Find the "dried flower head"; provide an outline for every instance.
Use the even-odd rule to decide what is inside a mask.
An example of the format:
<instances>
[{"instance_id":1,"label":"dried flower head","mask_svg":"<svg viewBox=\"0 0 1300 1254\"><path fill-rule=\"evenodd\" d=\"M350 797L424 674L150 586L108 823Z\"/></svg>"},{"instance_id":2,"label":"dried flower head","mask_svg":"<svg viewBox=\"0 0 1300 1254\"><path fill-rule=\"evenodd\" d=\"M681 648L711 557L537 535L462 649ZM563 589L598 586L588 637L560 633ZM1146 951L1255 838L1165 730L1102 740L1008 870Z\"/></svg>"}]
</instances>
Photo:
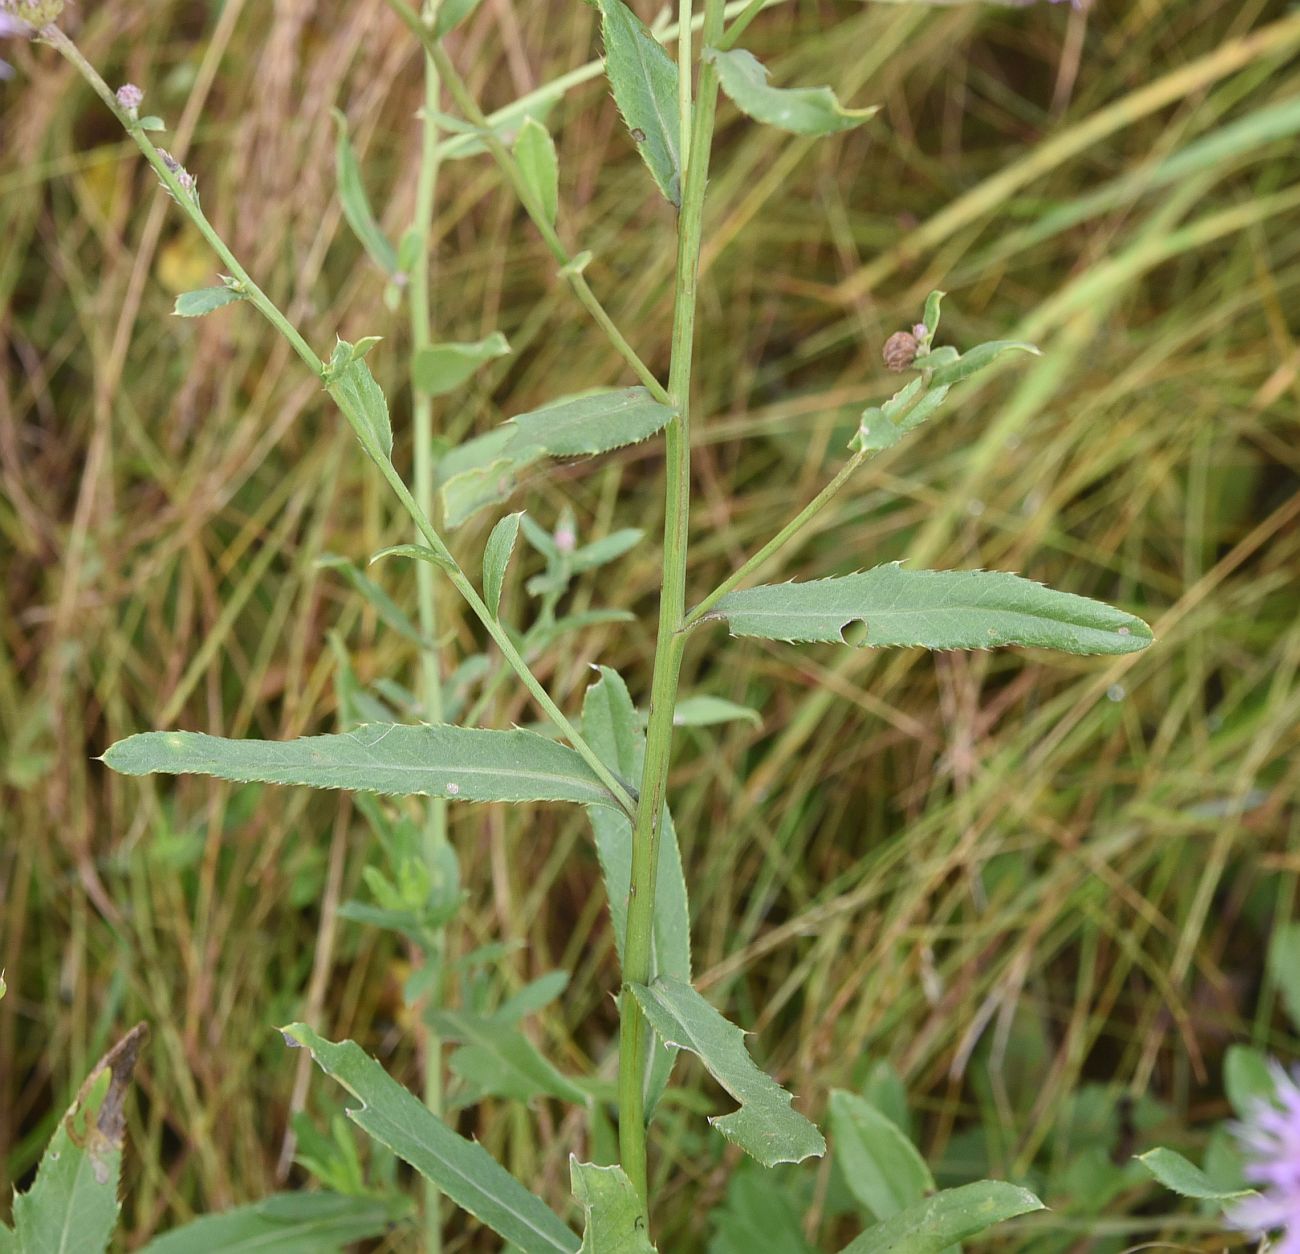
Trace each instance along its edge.
<instances>
[{"instance_id":1,"label":"dried flower head","mask_svg":"<svg viewBox=\"0 0 1300 1254\"><path fill-rule=\"evenodd\" d=\"M1275 1254L1300 1254L1300 1081L1276 1063L1272 1066L1276 1089L1271 1099L1259 1101L1244 1121L1233 1128L1245 1160L1245 1178L1260 1191L1234 1205L1228 1212L1228 1220L1241 1230L1254 1233L1279 1232L1281 1240L1272 1248Z\"/></svg>"},{"instance_id":2,"label":"dried flower head","mask_svg":"<svg viewBox=\"0 0 1300 1254\"><path fill-rule=\"evenodd\" d=\"M197 183L193 176L166 149L158 148L158 153L168 170L175 176L183 191L192 197L197 197Z\"/></svg>"},{"instance_id":3,"label":"dried flower head","mask_svg":"<svg viewBox=\"0 0 1300 1254\"><path fill-rule=\"evenodd\" d=\"M882 357L887 368L893 372L900 372L910 367L918 354L919 346L917 337L911 332L899 331L890 336L883 347Z\"/></svg>"}]
</instances>

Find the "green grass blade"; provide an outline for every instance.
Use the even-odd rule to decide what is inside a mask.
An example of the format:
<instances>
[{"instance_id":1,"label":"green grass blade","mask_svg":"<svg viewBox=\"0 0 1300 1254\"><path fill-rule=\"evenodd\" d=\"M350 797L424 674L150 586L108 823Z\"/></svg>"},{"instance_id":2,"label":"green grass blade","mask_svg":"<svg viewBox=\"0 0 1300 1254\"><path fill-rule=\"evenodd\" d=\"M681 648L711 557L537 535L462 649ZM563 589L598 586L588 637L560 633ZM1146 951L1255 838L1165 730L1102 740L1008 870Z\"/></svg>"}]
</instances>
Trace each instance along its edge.
<instances>
[{"instance_id":1,"label":"green grass blade","mask_svg":"<svg viewBox=\"0 0 1300 1254\"><path fill-rule=\"evenodd\" d=\"M596 0L602 16L602 35L605 46L605 69L616 103L641 155L662 193L674 206L681 207L681 167L677 65L643 24L621 0Z\"/></svg>"},{"instance_id":2,"label":"green grass blade","mask_svg":"<svg viewBox=\"0 0 1300 1254\"><path fill-rule=\"evenodd\" d=\"M649 1242L647 1217L629 1178L620 1167L581 1163L572 1155L570 1161L572 1193L583 1209L585 1222L580 1254L655 1254L656 1247Z\"/></svg>"},{"instance_id":3,"label":"green grass blade","mask_svg":"<svg viewBox=\"0 0 1300 1254\"><path fill-rule=\"evenodd\" d=\"M879 108L845 109L829 87L780 89L769 86L767 68L748 51L741 49L726 51L710 48L704 50L704 58L717 66L721 88L742 112L755 120L801 135L821 136L853 128L860 125L877 112Z\"/></svg>"},{"instance_id":4,"label":"green grass blade","mask_svg":"<svg viewBox=\"0 0 1300 1254\"><path fill-rule=\"evenodd\" d=\"M508 1173L483 1147L456 1134L354 1042L329 1043L301 1023L284 1028L285 1036L309 1049L320 1068L363 1103L348 1114L356 1124L434 1183L454 1202L526 1254L566 1254L579 1248L579 1239L549 1207Z\"/></svg>"},{"instance_id":5,"label":"green grass blade","mask_svg":"<svg viewBox=\"0 0 1300 1254\"><path fill-rule=\"evenodd\" d=\"M629 986L659 1038L670 1048L687 1048L698 1055L711 1075L741 1104L733 1114L709 1119L715 1128L765 1166L799 1162L825 1153L825 1141L815 1126L791 1107L792 1096L755 1065L745 1050L743 1031L726 1020L690 984L660 977L648 986L634 983Z\"/></svg>"},{"instance_id":6,"label":"green grass blade","mask_svg":"<svg viewBox=\"0 0 1300 1254\"><path fill-rule=\"evenodd\" d=\"M942 1254L957 1242L977 1236L999 1223L1045 1208L1040 1200L1027 1190L1003 1182L984 1181L941 1192L870 1228L842 1250L840 1254Z\"/></svg>"},{"instance_id":7,"label":"green grass blade","mask_svg":"<svg viewBox=\"0 0 1300 1254\"><path fill-rule=\"evenodd\" d=\"M864 647L917 646L932 649L968 649L1020 644L1079 654L1128 654L1148 647L1153 634L1142 620L1097 601L1052 589L1010 573L977 571L911 571L893 563L852 575L795 583L768 585L730 593L705 617L726 619L733 635L799 642L843 642L843 629L855 621L865 625Z\"/></svg>"},{"instance_id":8,"label":"green grass blade","mask_svg":"<svg viewBox=\"0 0 1300 1254\"><path fill-rule=\"evenodd\" d=\"M277 741L229 739L191 732L154 732L131 736L113 745L101 759L112 769L124 774L199 774L239 782L257 782L376 792L395 795L429 795L464 801L536 802L563 801L602 807L613 805L612 797L574 750L530 732L429 725L369 724L346 733Z\"/></svg>"},{"instance_id":9,"label":"green grass blade","mask_svg":"<svg viewBox=\"0 0 1300 1254\"><path fill-rule=\"evenodd\" d=\"M144 1254L261 1254L327 1254L350 1248L355 1242L383 1236L394 1218L390 1206L371 1197L352 1197L326 1192L277 1194L258 1202L201 1218L155 1239L144 1247Z\"/></svg>"}]
</instances>

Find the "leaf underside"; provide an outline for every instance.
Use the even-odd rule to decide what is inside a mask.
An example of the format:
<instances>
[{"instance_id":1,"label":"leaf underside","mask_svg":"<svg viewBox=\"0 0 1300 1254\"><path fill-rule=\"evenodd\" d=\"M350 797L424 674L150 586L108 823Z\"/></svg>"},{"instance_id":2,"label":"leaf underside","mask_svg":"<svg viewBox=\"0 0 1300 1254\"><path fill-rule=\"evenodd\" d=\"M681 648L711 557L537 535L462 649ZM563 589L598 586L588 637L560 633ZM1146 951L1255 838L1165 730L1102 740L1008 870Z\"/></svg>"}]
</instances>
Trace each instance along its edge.
<instances>
[{"instance_id":1,"label":"leaf underside","mask_svg":"<svg viewBox=\"0 0 1300 1254\"><path fill-rule=\"evenodd\" d=\"M1019 645L1048 648L1075 654L1127 654L1145 649L1153 639L1150 629L1140 619L1092 599L1054 590L1010 573L978 571L911 571L895 562L853 575L751 588L726 595L706 617L727 620L733 635L799 642L844 642L843 630L856 621L865 626L864 647L917 646L933 649L972 649Z\"/></svg>"},{"instance_id":2,"label":"leaf underside","mask_svg":"<svg viewBox=\"0 0 1300 1254\"><path fill-rule=\"evenodd\" d=\"M791 1107L792 1096L753 1063L744 1046L744 1033L715 1010L690 984L660 977L650 985L628 984L656 1034L670 1047L689 1049L698 1055L711 1075L740 1103L740 1108L731 1114L709 1120L717 1130L765 1166L799 1162L825 1153L825 1141L815 1126Z\"/></svg>"},{"instance_id":3,"label":"leaf underside","mask_svg":"<svg viewBox=\"0 0 1300 1254\"><path fill-rule=\"evenodd\" d=\"M440 796L460 801L503 802L563 801L600 807L614 805L613 799L581 757L570 748L525 730L506 731L448 726L371 723L341 734L306 737L287 741L239 740L188 732L153 732L132 736L114 744L101 759L112 769L124 774L200 774L228 780L356 790L388 794Z\"/></svg>"}]
</instances>

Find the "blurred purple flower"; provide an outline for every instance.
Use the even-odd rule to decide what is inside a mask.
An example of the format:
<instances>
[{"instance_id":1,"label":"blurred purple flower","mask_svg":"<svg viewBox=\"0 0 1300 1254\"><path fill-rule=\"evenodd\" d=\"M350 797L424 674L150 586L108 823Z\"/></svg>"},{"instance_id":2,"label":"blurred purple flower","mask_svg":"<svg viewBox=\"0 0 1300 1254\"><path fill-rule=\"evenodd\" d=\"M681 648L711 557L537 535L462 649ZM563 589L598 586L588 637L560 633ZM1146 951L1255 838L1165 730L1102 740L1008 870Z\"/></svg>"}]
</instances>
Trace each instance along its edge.
<instances>
[{"instance_id":1,"label":"blurred purple flower","mask_svg":"<svg viewBox=\"0 0 1300 1254\"><path fill-rule=\"evenodd\" d=\"M0 38L20 36L27 37L31 35L32 29L27 23L23 22L0 8ZM0 80L10 79L14 73L13 68L8 62L0 59Z\"/></svg>"},{"instance_id":2,"label":"blurred purple flower","mask_svg":"<svg viewBox=\"0 0 1300 1254\"><path fill-rule=\"evenodd\" d=\"M1271 1248L1275 1254L1300 1254L1300 1078L1274 1062L1275 1093L1271 1099L1258 1101L1245 1119L1233 1129L1245 1160L1244 1174L1247 1182L1259 1189L1258 1195L1243 1199L1228 1210L1228 1219L1236 1227L1249 1233L1280 1232L1280 1242Z\"/></svg>"}]
</instances>

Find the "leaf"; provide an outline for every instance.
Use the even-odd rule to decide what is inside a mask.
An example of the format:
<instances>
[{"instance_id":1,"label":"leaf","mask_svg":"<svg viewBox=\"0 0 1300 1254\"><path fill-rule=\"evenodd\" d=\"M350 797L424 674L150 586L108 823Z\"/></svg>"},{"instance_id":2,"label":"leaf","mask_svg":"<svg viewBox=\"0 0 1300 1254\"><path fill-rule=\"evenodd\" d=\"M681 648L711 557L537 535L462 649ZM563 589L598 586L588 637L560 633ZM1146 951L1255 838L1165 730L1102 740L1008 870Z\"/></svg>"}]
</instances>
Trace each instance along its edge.
<instances>
[{"instance_id":1,"label":"leaf","mask_svg":"<svg viewBox=\"0 0 1300 1254\"><path fill-rule=\"evenodd\" d=\"M373 564L386 557L403 557L427 562L442 569L449 570L456 568L454 560L449 554L440 553L433 549L419 544L410 543L391 546L377 552L370 557L368 564Z\"/></svg>"},{"instance_id":2,"label":"leaf","mask_svg":"<svg viewBox=\"0 0 1300 1254\"><path fill-rule=\"evenodd\" d=\"M643 440L660 431L676 414L675 410L654 400L643 386L614 390L561 400L539 409L515 416L510 421L517 433L508 448L509 452L538 449L552 456L563 457L599 454Z\"/></svg>"},{"instance_id":3,"label":"leaf","mask_svg":"<svg viewBox=\"0 0 1300 1254\"><path fill-rule=\"evenodd\" d=\"M942 291L936 290L929 293L926 300L922 320L928 335L931 339L937 330L940 320L940 309L942 300L947 295Z\"/></svg>"},{"instance_id":4,"label":"leaf","mask_svg":"<svg viewBox=\"0 0 1300 1254\"><path fill-rule=\"evenodd\" d=\"M804 1237L802 1227L803 1214L809 1209L811 1200L791 1185L792 1181L780 1180L775 1172L742 1160L728 1181L724 1203L709 1214L713 1233L708 1246L708 1254L820 1254Z\"/></svg>"},{"instance_id":5,"label":"leaf","mask_svg":"<svg viewBox=\"0 0 1300 1254\"><path fill-rule=\"evenodd\" d=\"M459 1012L435 1011L428 1015L429 1021L442 1037L462 1043L464 1047L453 1054L450 1061L453 1070L477 1084L484 1094L494 1094L528 1101L537 1096L547 1095L582 1106L587 1105L587 1094L554 1067L522 1033L497 1021Z\"/></svg>"},{"instance_id":6,"label":"leaf","mask_svg":"<svg viewBox=\"0 0 1300 1254\"><path fill-rule=\"evenodd\" d=\"M498 616L504 578L517 538L522 512L507 515L498 522L489 536L484 552L482 577L485 601L494 618Z\"/></svg>"},{"instance_id":7,"label":"leaf","mask_svg":"<svg viewBox=\"0 0 1300 1254\"><path fill-rule=\"evenodd\" d=\"M501 1004L489 1017L496 1023L512 1024L527 1015L536 1013L560 996L568 985L569 975L564 971L551 971L531 981Z\"/></svg>"},{"instance_id":8,"label":"leaf","mask_svg":"<svg viewBox=\"0 0 1300 1254\"><path fill-rule=\"evenodd\" d=\"M925 388L925 380L918 376L880 407L870 407L863 412L858 431L849 446L870 452L883 450L898 444L905 435L931 418L945 402L950 390L949 386Z\"/></svg>"},{"instance_id":9,"label":"leaf","mask_svg":"<svg viewBox=\"0 0 1300 1254\"><path fill-rule=\"evenodd\" d=\"M554 227L558 216L558 160L554 141L545 126L530 115L525 120L517 135L513 151L527 188L536 201L548 223Z\"/></svg>"},{"instance_id":10,"label":"leaf","mask_svg":"<svg viewBox=\"0 0 1300 1254\"><path fill-rule=\"evenodd\" d=\"M45 1254L48 1250L92 1254L108 1249L120 1210L117 1193L126 1123L124 1107L137 1059L148 1034L145 1024L138 1024L96 1064L55 1131L39 1163L35 1180L27 1193L14 1194L12 1247L24 1254Z\"/></svg>"},{"instance_id":11,"label":"leaf","mask_svg":"<svg viewBox=\"0 0 1300 1254\"><path fill-rule=\"evenodd\" d=\"M412 360L412 385L417 391L433 396L445 395L457 389L479 368L488 361L509 354L511 350L505 337L498 330L480 341L459 343L452 342L427 346L417 351Z\"/></svg>"},{"instance_id":12,"label":"leaf","mask_svg":"<svg viewBox=\"0 0 1300 1254\"><path fill-rule=\"evenodd\" d=\"M245 298L243 293L225 285L208 287L183 293L176 297L173 314L182 317L200 317L229 304L237 302Z\"/></svg>"},{"instance_id":13,"label":"leaf","mask_svg":"<svg viewBox=\"0 0 1300 1254\"><path fill-rule=\"evenodd\" d=\"M348 122L345 114L337 108L332 111L338 130L336 145L336 175L339 198L345 217L354 233L374 262L386 275L397 274L397 254L376 220L366 193L359 166L348 135Z\"/></svg>"},{"instance_id":14,"label":"leaf","mask_svg":"<svg viewBox=\"0 0 1300 1254\"><path fill-rule=\"evenodd\" d=\"M740 1109L728 1115L709 1119L711 1125L768 1168L782 1162L799 1162L825 1153L825 1141L815 1126L791 1107L792 1095L754 1065L744 1047L744 1033L718 1013L690 984L660 976L649 986L633 983L628 985L660 1039L671 1048L686 1048L697 1054L716 1081L740 1103Z\"/></svg>"},{"instance_id":15,"label":"leaf","mask_svg":"<svg viewBox=\"0 0 1300 1254\"><path fill-rule=\"evenodd\" d=\"M579 1163L576 1156L570 1155L571 1185L573 1195L583 1209L585 1222L580 1254L654 1254L656 1248L649 1241L646 1215L634 1188L621 1167Z\"/></svg>"},{"instance_id":16,"label":"leaf","mask_svg":"<svg viewBox=\"0 0 1300 1254\"><path fill-rule=\"evenodd\" d=\"M234 781L272 783L378 792L393 795L430 795L466 801L567 801L596 806L611 806L615 802L576 751L534 733L434 725L366 724L350 732L284 741L235 740L188 732L153 732L131 736L113 745L101 758L112 769L124 774L201 774Z\"/></svg>"},{"instance_id":17,"label":"leaf","mask_svg":"<svg viewBox=\"0 0 1300 1254\"><path fill-rule=\"evenodd\" d=\"M845 110L829 87L786 89L773 88L768 83L768 71L759 60L744 49L725 51L707 47L702 54L705 61L716 65L721 86L730 99L749 117L794 133L816 137L857 127L878 111L878 107Z\"/></svg>"},{"instance_id":18,"label":"leaf","mask_svg":"<svg viewBox=\"0 0 1300 1254\"><path fill-rule=\"evenodd\" d=\"M757 727L761 727L762 721L758 711L723 698L706 694L696 694L678 700L674 709L673 726L689 726L704 727L740 721L748 722Z\"/></svg>"},{"instance_id":19,"label":"leaf","mask_svg":"<svg viewBox=\"0 0 1300 1254\"><path fill-rule=\"evenodd\" d=\"M388 1074L354 1042L329 1043L301 1023L283 1029L286 1037L308 1048L321 1069L364 1103L347 1114L357 1125L437 1185L449 1198L526 1254L577 1251L579 1238L536 1196L527 1190L479 1145L456 1134Z\"/></svg>"},{"instance_id":20,"label":"leaf","mask_svg":"<svg viewBox=\"0 0 1300 1254\"><path fill-rule=\"evenodd\" d=\"M1128 654L1148 647L1153 634L1139 618L1087 598L1058 591L1009 573L977 571L908 571L895 562L865 572L839 577L758 587L727 594L705 618L726 619L733 635L802 642L843 642L843 628L857 621L865 626L863 647L918 646L933 649L987 648L1012 644L1050 648L1076 654Z\"/></svg>"},{"instance_id":21,"label":"leaf","mask_svg":"<svg viewBox=\"0 0 1300 1254\"><path fill-rule=\"evenodd\" d=\"M600 667L600 679L588 688L583 702L582 727L584 737L610 770L625 780L640 780L646 747L640 719L622 678L610 668ZM652 939L651 977L668 976L689 984L691 975L689 904L678 839L669 809L665 807L661 828ZM594 806L588 810L603 876L620 969L627 929L627 906L630 889L632 858L632 824L622 812ZM668 1083L675 1060L675 1052L655 1047L651 1041L647 1065L646 1111L652 1112Z\"/></svg>"},{"instance_id":22,"label":"leaf","mask_svg":"<svg viewBox=\"0 0 1300 1254\"><path fill-rule=\"evenodd\" d=\"M569 556L570 568L576 574L600 567L627 553L644 538L644 531L638 528L623 528L578 549Z\"/></svg>"},{"instance_id":23,"label":"leaf","mask_svg":"<svg viewBox=\"0 0 1300 1254\"><path fill-rule=\"evenodd\" d=\"M1002 1182L982 1181L941 1192L868 1229L842 1250L840 1254L942 1254L957 1242L977 1236L999 1223L1046 1208L1034 1194L1025 1189Z\"/></svg>"},{"instance_id":24,"label":"leaf","mask_svg":"<svg viewBox=\"0 0 1300 1254\"><path fill-rule=\"evenodd\" d=\"M149 115L139 119L136 124L140 130L152 132L161 132L166 130L166 126L162 118L156 115Z\"/></svg>"},{"instance_id":25,"label":"leaf","mask_svg":"<svg viewBox=\"0 0 1300 1254\"><path fill-rule=\"evenodd\" d=\"M478 4L480 0L443 0L437 11L434 29L435 37L440 39L449 33L471 14Z\"/></svg>"},{"instance_id":26,"label":"leaf","mask_svg":"<svg viewBox=\"0 0 1300 1254\"><path fill-rule=\"evenodd\" d=\"M401 635L424 648L432 648L433 644L417 627L385 591L343 557L326 553L317 558L315 564L317 568L337 570L342 573L351 585L389 627ZM422 546L396 546L417 549Z\"/></svg>"},{"instance_id":27,"label":"leaf","mask_svg":"<svg viewBox=\"0 0 1300 1254\"><path fill-rule=\"evenodd\" d=\"M1158 1147L1135 1157L1164 1186L1181 1196L1201 1200L1221 1202L1234 1200L1251 1194L1254 1190L1244 1189L1225 1190L1214 1183L1204 1172L1178 1153L1163 1147Z\"/></svg>"},{"instance_id":28,"label":"leaf","mask_svg":"<svg viewBox=\"0 0 1300 1254\"><path fill-rule=\"evenodd\" d=\"M1268 957L1268 971L1271 978L1278 987L1283 1007L1294 1028L1300 1032L1300 922L1290 922L1275 929L1271 940Z\"/></svg>"},{"instance_id":29,"label":"leaf","mask_svg":"<svg viewBox=\"0 0 1300 1254\"><path fill-rule=\"evenodd\" d=\"M366 452L378 463L390 460L393 444L393 439L387 402L383 392L364 360L352 357L353 346L340 340L335 350L335 359L341 360L345 352L348 361L337 374L329 373L327 388L349 422Z\"/></svg>"},{"instance_id":30,"label":"leaf","mask_svg":"<svg viewBox=\"0 0 1300 1254\"><path fill-rule=\"evenodd\" d=\"M459 526L481 509L506 500L518 487L519 478L526 468L544 458L544 452L536 448L507 452L518 432L507 423L462 443L445 454L439 464L438 471L445 525L452 528Z\"/></svg>"},{"instance_id":31,"label":"leaf","mask_svg":"<svg viewBox=\"0 0 1300 1254\"><path fill-rule=\"evenodd\" d=\"M1271 1102L1277 1092L1277 1083L1266 1056L1259 1050L1240 1044L1229 1045L1225 1056L1223 1077L1225 1091L1236 1115L1243 1119L1251 1115L1259 1102Z\"/></svg>"},{"instance_id":32,"label":"leaf","mask_svg":"<svg viewBox=\"0 0 1300 1254\"><path fill-rule=\"evenodd\" d=\"M862 1206L878 1220L887 1219L923 1199L935 1190L935 1182L924 1160L912 1142L895 1123L865 1099L844 1090L833 1090L830 1099L830 1124L833 1141L833 1154L849 1190Z\"/></svg>"},{"instance_id":33,"label":"leaf","mask_svg":"<svg viewBox=\"0 0 1300 1254\"><path fill-rule=\"evenodd\" d=\"M941 359L942 364L936 364L931 371L929 381L931 387L950 386L986 368L999 358L1011 352L1022 352L1037 356L1042 355L1037 346L1027 342L1003 340L983 343L952 360ZM938 354L933 353L917 357L913 364L913 368L922 370L931 369L929 364Z\"/></svg>"},{"instance_id":34,"label":"leaf","mask_svg":"<svg viewBox=\"0 0 1300 1254\"><path fill-rule=\"evenodd\" d=\"M605 46L605 68L617 106L642 157L664 196L675 206L681 206L681 163L677 65L642 22L619 0L595 0L602 16L602 35Z\"/></svg>"},{"instance_id":35,"label":"leaf","mask_svg":"<svg viewBox=\"0 0 1300 1254\"><path fill-rule=\"evenodd\" d=\"M342 1195L326 1192L298 1192L273 1195L259 1202L203 1217L154 1239L144 1249L144 1254L254 1254L324 1254L349 1248L356 1242L385 1235L393 1219L390 1206L372 1197Z\"/></svg>"}]
</instances>

